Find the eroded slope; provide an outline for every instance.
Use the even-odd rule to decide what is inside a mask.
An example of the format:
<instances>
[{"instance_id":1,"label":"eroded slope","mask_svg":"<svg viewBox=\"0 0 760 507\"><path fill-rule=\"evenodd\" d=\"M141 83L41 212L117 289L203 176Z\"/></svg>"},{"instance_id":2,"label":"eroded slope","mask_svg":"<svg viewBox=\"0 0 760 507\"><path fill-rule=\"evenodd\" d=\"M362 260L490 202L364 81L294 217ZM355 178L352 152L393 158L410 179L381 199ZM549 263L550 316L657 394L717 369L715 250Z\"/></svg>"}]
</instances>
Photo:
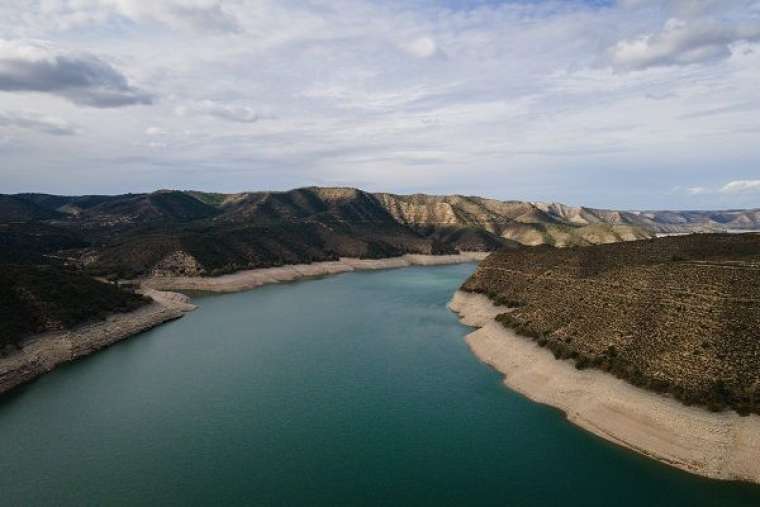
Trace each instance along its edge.
<instances>
[{"instance_id":1,"label":"eroded slope","mask_svg":"<svg viewBox=\"0 0 760 507\"><path fill-rule=\"evenodd\" d=\"M671 394L684 402L705 405L715 410L730 406L741 413L760 412L760 235L709 234L567 249L540 247L495 253L481 263L477 271L463 286L465 290L483 293L500 303L518 307L514 312L501 315L499 321L550 348L558 358L573 358L578 368L593 367L609 371L637 385Z\"/></svg>"}]
</instances>

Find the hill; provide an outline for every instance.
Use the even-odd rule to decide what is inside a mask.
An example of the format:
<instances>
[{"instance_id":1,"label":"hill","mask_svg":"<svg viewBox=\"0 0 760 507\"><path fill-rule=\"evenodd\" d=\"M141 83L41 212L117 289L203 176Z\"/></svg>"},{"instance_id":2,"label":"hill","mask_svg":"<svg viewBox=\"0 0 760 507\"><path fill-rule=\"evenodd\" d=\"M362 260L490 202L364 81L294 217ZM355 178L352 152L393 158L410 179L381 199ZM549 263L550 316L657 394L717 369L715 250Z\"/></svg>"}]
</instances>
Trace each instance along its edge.
<instances>
[{"instance_id":1,"label":"hill","mask_svg":"<svg viewBox=\"0 0 760 507\"><path fill-rule=\"evenodd\" d=\"M0 216L3 223L14 222L20 222L53 219L63 216L61 214L38 205L32 201L17 196L7 195L0 195Z\"/></svg>"},{"instance_id":2,"label":"hill","mask_svg":"<svg viewBox=\"0 0 760 507\"><path fill-rule=\"evenodd\" d=\"M4 264L0 270L0 353L8 346L13 347L21 340L30 335L51 330L66 329L85 322L103 318L108 314L132 311L148 302L141 296L121 290L112 285L100 282L90 277L51 266L18 265Z\"/></svg>"},{"instance_id":3,"label":"hill","mask_svg":"<svg viewBox=\"0 0 760 507\"><path fill-rule=\"evenodd\" d=\"M699 234L634 242L563 249L539 247L497 252L485 260L463 286L464 290L487 294L493 301L517 308L496 318L503 324L551 349L557 358L571 358L578 368L593 367L606 370L636 385L672 395L687 404L701 404L715 410L730 407L742 413L760 412L760 234Z\"/></svg>"},{"instance_id":4,"label":"hill","mask_svg":"<svg viewBox=\"0 0 760 507\"><path fill-rule=\"evenodd\" d=\"M0 197L0 224L16 224L15 229L0 226L0 244L11 245L4 256L7 261L45 263L59 261L85 269L92 274L130 277L153 274L214 275L245 269L336 259L340 257L384 258L406 254L449 254L464 250L489 251L525 245L580 246L650 238L659 232L709 229L715 223L753 227L760 222L756 211L712 212L630 212L571 207L560 204L507 201L456 195L449 196L374 194L351 188L308 187L284 192L247 192L228 194L167 190L143 194L64 196L31 193Z\"/></svg>"}]
</instances>

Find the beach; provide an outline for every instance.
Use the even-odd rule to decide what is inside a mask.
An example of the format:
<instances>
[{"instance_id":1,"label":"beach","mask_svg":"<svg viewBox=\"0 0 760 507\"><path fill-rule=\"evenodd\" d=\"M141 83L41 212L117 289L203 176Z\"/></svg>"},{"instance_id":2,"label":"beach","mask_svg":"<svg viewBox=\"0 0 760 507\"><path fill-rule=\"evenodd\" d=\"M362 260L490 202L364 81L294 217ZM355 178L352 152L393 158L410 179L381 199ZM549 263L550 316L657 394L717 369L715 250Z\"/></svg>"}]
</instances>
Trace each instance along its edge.
<instances>
[{"instance_id":1,"label":"beach","mask_svg":"<svg viewBox=\"0 0 760 507\"><path fill-rule=\"evenodd\" d=\"M760 483L760 417L756 415L742 417L732 411L714 413L698 407L688 407L673 399L638 388L603 371L590 369L578 370L570 360L556 360L550 351L540 347L532 340L517 335L494 320L497 315L510 309L496 306L484 295L457 291L449 305L465 325L479 328L465 337L469 347L479 359L505 375L504 384L534 401L560 409L572 423L603 438L666 464L709 478Z\"/></svg>"}]
</instances>

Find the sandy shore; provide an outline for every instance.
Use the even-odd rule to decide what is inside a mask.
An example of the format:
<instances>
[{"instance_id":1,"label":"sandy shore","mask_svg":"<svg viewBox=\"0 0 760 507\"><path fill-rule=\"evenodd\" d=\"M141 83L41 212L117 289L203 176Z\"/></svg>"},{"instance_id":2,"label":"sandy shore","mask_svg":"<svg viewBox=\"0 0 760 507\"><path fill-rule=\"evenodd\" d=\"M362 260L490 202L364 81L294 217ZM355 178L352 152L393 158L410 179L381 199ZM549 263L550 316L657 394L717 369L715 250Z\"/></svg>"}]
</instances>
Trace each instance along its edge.
<instances>
[{"instance_id":1,"label":"sandy shore","mask_svg":"<svg viewBox=\"0 0 760 507\"><path fill-rule=\"evenodd\" d=\"M182 316L195 308L185 295L148 289L142 292L153 299L153 303L149 304L129 313L111 315L106 320L87 324L70 330L50 332L34 336L24 342L21 349L4 358L0 358L0 394L12 389L54 369L58 365L85 356L111 345L128 337Z\"/></svg>"},{"instance_id":2,"label":"sandy shore","mask_svg":"<svg viewBox=\"0 0 760 507\"><path fill-rule=\"evenodd\" d=\"M342 258L338 261L321 262L248 270L216 277L186 277L164 276L147 278L140 281L142 287L161 290L197 290L215 292L235 292L251 289L268 284L353 271L386 269L413 266L425 266L444 265L480 261L487 256L489 252L464 252L457 255L415 255L411 254L387 259L368 259Z\"/></svg>"},{"instance_id":3,"label":"sandy shore","mask_svg":"<svg viewBox=\"0 0 760 507\"><path fill-rule=\"evenodd\" d=\"M539 347L531 340L518 336L495 321L494 317L508 309L494 306L486 296L458 291L448 306L461 317L463 324L479 328L465 338L476 356L505 375L505 385L537 402L555 407L563 411L571 422L601 437L672 466L710 478L760 483L760 416L739 417L735 412L712 413L697 407L687 407L673 399L643 390L599 370L577 370L571 362L556 360L548 350Z\"/></svg>"}]
</instances>

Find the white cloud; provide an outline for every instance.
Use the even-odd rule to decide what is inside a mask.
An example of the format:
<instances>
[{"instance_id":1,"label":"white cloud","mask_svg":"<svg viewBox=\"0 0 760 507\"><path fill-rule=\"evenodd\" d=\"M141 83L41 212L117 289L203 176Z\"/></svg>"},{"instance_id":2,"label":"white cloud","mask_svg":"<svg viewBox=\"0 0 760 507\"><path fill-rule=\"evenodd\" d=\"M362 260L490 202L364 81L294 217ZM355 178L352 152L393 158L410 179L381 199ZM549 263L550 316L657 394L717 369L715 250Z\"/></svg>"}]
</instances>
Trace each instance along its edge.
<instances>
[{"instance_id":1,"label":"white cloud","mask_svg":"<svg viewBox=\"0 0 760 507\"><path fill-rule=\"evenodd\" d=\"M158 23L176 29L210 33L233 33L239 31L240 27L236 18L227 11L220 0L45 0L39 3L41 11L53 21L58 28L66 30L78 29L84 26L102 24L118 17L136 22L147 22Z\"/></svg>"},{"instance_id":2,"label":"white cloud","mask_svg":"<svg viewBox=\"0 0 760 507\"><path fill-rule=\"evenodd\" d=\"M0 111L0 127L6 127L26 129L47 134L63 136L67 136L76 134L77 130L73 125L66 121L57 117L32 113L6 112Z\"/></svg>"},{"instance_id":3,"label":"white cloud","mask_svg":"<svg viewBox=\"0 0 760 507\"><path fill-rule=\"evenodd\" d=\"M167 134L166 130L163 129L159 127L153 126L146 128L145 133L146 135L151 136L162 136Z\"/></svg>"},{"instance_id":4,"label":"white cloud","mask_svg":"<svg viewBox=\"0 0 760 507\"><path fill-rule=\"evenodd\" d=\"M82 192L78 185L89 185L92 191L122 191L113 178L128 168L140 189L175 186L231 190L340 183L390 190L488 193L502 197L567 200L587 204L652 208L658 195L669 206L743 203L738 194L720 192L714 182L729 171L733 180L751 180L760 157L757 141L758 83L760 79L760 45L749 29L760 21L746 0L624 0L599 8L586 1L457 2L349 0L27 0L0 2L3 36L17 46L10 60L32 61L33 72L13 62L0 95L0 109L61 118L81 128L78 135L41 138L38 130L6 125L0 135L13 135L12 149L5 150L0 179L6 188L28 189L42 182L52 191ZM685 180L686 170L704 193L667 192ZM92 108L110 103L102 96L126 103L152 103L150 107Z\"/></svg>"},{"instance_id":5,"label":"white cloud","mask_svg":"<svg viewBox=\"0 0 760 507\"><path fill-rule=\"evenodd\" d=\"M689 194L692 195L698 195L706 193L710 191L707 188L699 186L695 186L697 187L690 187L686 189Z\"/></svg>"},{"instance_id":6,"label":"white cloud","mask_svg":"<svg viewBox=\"0 0 760 507\"><path fill-rule=\"evenodd\" d=\"M252 108L248 106L244 106L220 103L215 101L208 100L204 100L189 105L179 106L175 107L175 113L180 116L186 116L190 114L198 114L216 117L224 120L242 123L254 123L261 119L261 115Z\"/></svg>"},{"instance_id":7,"label":"white cloud","mask_svg":"<svg viewBox=\"0 0 760 507\"><path fill-rule=\"evenodd\" d=\"M735 180L737 181L732 181L724 185L720 190L721 192L726 193L760 192L760 180Z\"/></svg>"},{"instance_id":8,"label":"white cloud","mask_svg":"<svg viewBox=\"0 0 760 507\"><path fill-rule=\"evenodd\" d=\"M100 5L114 9L120 14L139 21L147 19L161 22L176 28L190 28L194 30L212 32L234 32L239 30L239 25L235 18L223 9L221 0L154 0L150 1L140 0L99 0Z\"/></svg>"},{"instance_id":9,"label":"white cloud","mask_svg":"<svg viewBox=\"0 0 760 507\"><path fill-rule=\"evenodd\" d=\"M418 58L428 58L434 55L437 51L437 46L434 40L429 37L419 37L402 46L405 51Z\"/></svg>"},{"instance_id":10,"label":"white cloud","mask_svg":"<svg viewBox=\"0 0 760 507\"><path fill-rule=\"evenodd\" d=\"M673 65L687 65L728 58L732 53L731 48L733 44L743 41L760 41L760 20L750 21L719 22L711 18L700 18L689 20L670 18L660 32L649 33L630 39L621 40L610 51L613 65L627 69L641 69L649 67Z\"/></svg>"}]
</instances>

